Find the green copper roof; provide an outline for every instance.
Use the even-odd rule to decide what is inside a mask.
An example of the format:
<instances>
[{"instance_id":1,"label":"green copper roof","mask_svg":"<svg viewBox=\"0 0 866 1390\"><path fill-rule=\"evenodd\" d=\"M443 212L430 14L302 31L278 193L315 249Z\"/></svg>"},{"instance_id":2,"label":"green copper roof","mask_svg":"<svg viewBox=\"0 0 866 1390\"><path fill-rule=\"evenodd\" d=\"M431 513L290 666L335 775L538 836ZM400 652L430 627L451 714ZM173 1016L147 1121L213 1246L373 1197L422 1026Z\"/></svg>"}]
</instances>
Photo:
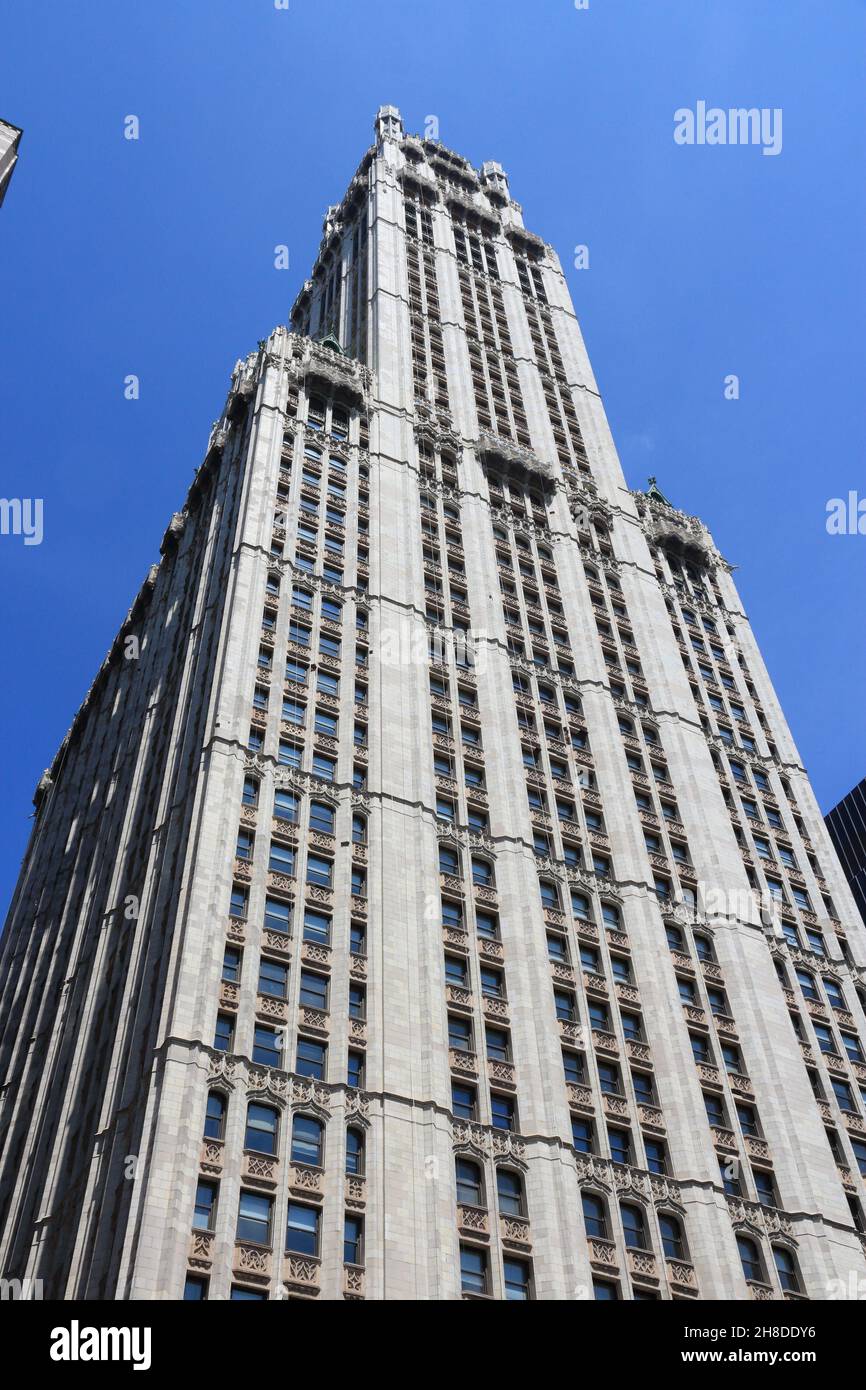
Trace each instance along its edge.
<instances>
[{"instance_id":1,"label":"green copper roof","mask_svg":"<svg viewBox=\"0 0 866 1390\"><path fill-rule=\"evenodd\" d=\"M649 476L648 481L649 486L647 493L649 499L660 503L672 509L673 505L661 491L658 487L654 476Z\"/></svg>"},{"instance_id":2,"label":"green copper roof","mask_svg":"<svg viewBox=\"0 0 866 1390\"><path fill-rule=\"evenodd\" d=\"M344 354L339 340L332 334L327 332L320 340L320 345L329 349L341 355Z\"/></svg>"}]
</instances>

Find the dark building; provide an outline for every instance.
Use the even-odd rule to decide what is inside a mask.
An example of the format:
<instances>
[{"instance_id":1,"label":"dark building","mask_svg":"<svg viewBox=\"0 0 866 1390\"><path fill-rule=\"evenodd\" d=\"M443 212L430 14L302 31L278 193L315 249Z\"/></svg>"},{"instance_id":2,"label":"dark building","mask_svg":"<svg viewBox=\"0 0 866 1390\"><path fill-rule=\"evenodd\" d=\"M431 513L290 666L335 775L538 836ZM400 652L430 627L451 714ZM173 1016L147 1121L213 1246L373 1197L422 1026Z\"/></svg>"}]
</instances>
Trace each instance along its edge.
<instances>
[{"instance_id":1,"label":"dark building","mask_svg":"<svg viewBox=\"0 0 866 1390\"><path fill-rule=\"evenodd\" d=\"M866 922L866 777L829 812L825 819L832 839L851 887L861 915Z\"/></svg>"}]
</instances>

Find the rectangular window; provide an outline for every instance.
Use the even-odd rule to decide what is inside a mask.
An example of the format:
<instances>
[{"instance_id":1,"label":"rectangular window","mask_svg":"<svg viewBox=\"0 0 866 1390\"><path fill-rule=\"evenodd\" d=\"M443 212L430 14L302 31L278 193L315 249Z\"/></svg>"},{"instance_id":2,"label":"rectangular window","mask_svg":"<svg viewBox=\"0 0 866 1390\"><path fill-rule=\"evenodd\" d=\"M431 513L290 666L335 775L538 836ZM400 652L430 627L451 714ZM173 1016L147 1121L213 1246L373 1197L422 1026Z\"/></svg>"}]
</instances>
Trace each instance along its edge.
<instances>
[{"instance_id":1,"label":"rectangular window","mask_svg":"<svg viewBox=\"0 0 866 1390\"><path fill-rule=\"evenodd\" d=\"M218 1184L210 1181L200 1180L197 1186L193 1219L193 1229L211 1231L215 1228L218 1190Z\"/></svg>"},{"instance_id":2,"label":"rectangular window","mask_svg":"<svg viewBox=\"0 0 866 1390\"><path fill-rule=\"evenodd\" d=\"M321 1215L318 1209L291 1202L288 1207L286 1241L286 1252L315 1257L319 1255L320 1223Z\"/></svg>"},{"instance_id":3,"label":"rectangular window","mask_svg":"<svg viewBox=\"0 0 866 1390\"><path fill-rule=\"evenodd\" d=\"M236 1236L237 1240L264 1245L270 1245L271 1220L273 1199L267 1196L241 1190L240 1195Z\"/></svg>"},{"instance_id":4,"label":"rectangular window","mask_svg":"<svg viewBox=\"0 0 866 1390\"><path fill-rule=\"evenodd\" d=\"M344 1239L343 1260L345 1264L356 1265L363 1265L363 1219L358 1216L347 1214L344 1221Z\"/></svg>"},{"instance_id":5,"label":"rectangular window","mask_svg":"<svg viewBox=\"0 0 866 1390\"><path fill-rule=\"evenodd\" d=\"M254 1037L252 1057L253 1061L262 1065L277 1068L281 1067L282 1057L282 1034L276 1030L260 1024L256 1024L254 1030Z\"/></svg>"},{"instance_id":6,"label":"rectangular window","mask_svg":"<svg viewBox=\"0 0 866 1390\"><path fill-rule=\"evenodd\" d=\"M312 1079L325 1080L327 1050L324 1044L300 1037L297 1046L296 1069L298 1074Z\"/></svg>"}]
</instances>

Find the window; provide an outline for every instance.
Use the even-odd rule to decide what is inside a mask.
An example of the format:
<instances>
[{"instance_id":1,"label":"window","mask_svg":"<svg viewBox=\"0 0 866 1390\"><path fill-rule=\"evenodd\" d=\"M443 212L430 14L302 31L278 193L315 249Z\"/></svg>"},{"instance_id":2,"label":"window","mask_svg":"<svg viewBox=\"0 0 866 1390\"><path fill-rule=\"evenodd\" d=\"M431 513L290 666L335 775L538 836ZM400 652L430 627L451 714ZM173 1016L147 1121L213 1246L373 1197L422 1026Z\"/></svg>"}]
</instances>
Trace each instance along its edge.
<instances>
[{"instance_id":1,"label":"window","mask_svg":"<svg viewBox=\"0 0 866 1390\"><path fill-rule=\"evenodd\" d=\"M469 1085L453 1082L452 1087L452 1108L457 1118L474 1121L477 1117L477 1100L475 1088Z\"/></svg>"},{"instance_id":2,"label":"window","mask_svg":"<svg viewBox=\"0 0 866 1390\"><path fill-rule=\"evenodd\" d=\"M290 1201L288 1209L286 1236L286 1251L303 1255L317 1257L319 1253L320 1225L320 1213L318 1209Z\"/></svg>"},{"instance_id":3,"label":"window","mask_svg":"<svg viewBox=\"0 0 866 1390\"><path fill-rule=\"evenodd\" d=\"M291 902L267 897L265 903L265 916L264 925L266 929L278 932L285 935L289 935L291 916Z\"/></svg>"},{"instance_id":4,"label":"window","mask_svg":"<svg viewBox=\"0 0 866 1390\"><path fill-rule=\"evenodd\" d=\"M316 854L308 853L307 862L306 879L307 883L316 885L330 889L332 885L333 861Z\"/></svg>"},{"instance_id":5,"label":"window","mask_svg":"<svg viewBox=\"0 0 866 1390\"><path fill-rule=\"evenodd\" d=\"M273 813L275 818L296 825L298 818L298 798L290 792L282 790L276 790L274 794L274 804Z\"/></svg>"},{"instance_id":6,"label":"window","mask_svg":"<svg viewBox=\"0 0 866 1390\"><path fill-rule=\"evenodd\" d=\"M347 1058L347 1085L362 1090L365 1080L365 1061L364 1054L355 1050L349 1050Z\"/></svg>"},{"instance_id":7,"label":"window","mask_svg":"<svg viewBox=\"0 0 866 1390\"><path fill-rule=\"evenodd\" d=\"M612 1161L616 1163L627 1164L632 1163L632 1148L630 1131L609 1128L608 1135Z\"/></svg>"},{"instance_id":8,"label":"window","mask_svg":"<svg viewBox=\"0 0 866 1390\"><path fill-rule=\"evenodd\" d=\"M360 1176L364 1174L365 1146L364 1137L361 1131L349 1127L346 1133L346 1159L345 1170L347 1176Z\"/></svg>"},{"instance_id":9,"label":"window","mask_svg":"<svg viewBox=\"0 0 866 1390\"><path fill-rule=\"evenodd\" d=\"M529 1301L532 1297L531 1274L531 1267L528 1261L506 1256L503 1261L505 1292L505 1299L511 1301Z\"/></svg>"},{"instance_id":10,"label":"window","mask_svg":"<svg viewBox=\"0 0 866 1390\"><path fill-rule=\"evenodd\" d=\"M326 946L330 944L331 928L331 917L311 908L306 908L304 913L303 936L304 940Z\"/></svg>"},{"instance_id":11,"label":"window","mask_svg":"<svg viewBox=\"0 0 866 1390\"><path fill-rule=\"evenodd\" d=\"M583 1193L582 1204L586 1232L588 1236L604 1239L608 1239L608 1228L605 1204L601 1198L591 1193Z\"/></svg>"},{"instance_id":12,"label":"window","mask_svg":"<svg viewBox=\"0 0 866 1390\"><path fill-rule=\"evenodd\" d=\"M631 1076L636 1099L639 1104L654 1104L655 1098L652 1079L650 1075L642 1072L632 1071Z\"/></svg>"},{"instance_id":13,"label":"window","mask_svg":"<svg viewBox=\"0 0 866 1390\"><path fill-rule=\"evenodd\" d=\"M349 992L349 1018L363 1021L366 1017L366 987L350 981Z\"/></svg>"},{"instance_id":14,"label":"window","mask_svg":"<svg viewBox=\"0 0 866 1390\"><path fill-rule=\"evenodd\" d=\"M525 1214L525 1206L523 1181L519 1173L503 1168L497 1168L497 1201L500 1212L506 1215L521 1216Z\"/></svg>"},{"instance_id":15,"label":"window","mask_svg":"<svg viewBox=\"0 0 866 1390\"><path fill-rule=\"evenodd\" d=\"M193 1228L199 1230L212 1231L215 1226L218 1190L218 1184L210 1181L200 1180L197 1185L193 1218Z\"/></svg>"},{"instance_id":16,"label":"window","mask_svg":"<svg viewBox=\"0 0 866 1390\"><path fill-rule=\"evenodd\" d=\"M308 970L302 969L300 975L300 983L299 1002L303 1006L322 1011L328 1011L328 978Z\"/></svg>"},{"instance_id":17,"label":"window","mask_svg":"<svg viewBox=\"0 0 866 1390\"><path fill-rule=\"evenodd\" d=\"M514 1098L497 1093L491 1093L491 1115L493 1127L503 1130L512 1131L516 1129L516 1108Z\"/></svg>"},{"instance_id":18,"label":"window","mask_svg":"<svg viewBox=\"0 0 866 1390\"><path fill-rule=\"evenodd\" d=\"M259 784L255 778L249 777L245 777L243 787L242 801L245 806L256 806L258 802Z\"/></svg>"},{"instance_id":19,"label":"window","mask_svg":"<svg viewBox=\"0 0 866 1390\"><path fill-rule=\"evenodd\" d=\"M279 1068L282 1060L282 1034L276 1030L261 1024L256 1024L254 1028L254 1038L252 1056L252 1060L262 1065Z\"/></svg>"},{"instance_id":20,"label":"window","mask_svg":"<svg viewBox=\"0 0 866 1390\"><path fill-rule=\"evenodd\" d=\"M238 947L227 945L224 949L222 972L222 980L231 983L239 983L242 953Z\"/></svg>"},{"instance_id":21,"label":"window","mask_svg":"<svg viewBox=\"0 0 866 1390\"><path fill-rule=\"evenodd\" d=\"M323 1125L316 1119L302 1113L296 1113L293 1120L292 1130L291 1157L292 1163L316 1167L322 1167L324 1132Z\"/></svg>"},{"instance_id":22,"label":"window","mask_svg":"<svg viewBox=\"0 0 866 1390\"><path fill-rule=\"evenodd\" d=\"M224 1136L227 1105L225 1096L220 1091L209 1091L207 1101L204 1129L204 1138L222 1140Z\"/></svg>"},{"instance_id":23,"label":"window","mask_svg":"<svg viewBox=\"0 0 866 1390\"><path fill-rule=\"evenodd\" d=\"M578 922L589 922L589 899L581 892L574 892L571 895L571 913L577 918Z\"/></svg>"},{"instance_id":24,"label":"window","mask_svg":"<svg viewBox=\"0 0 866 1390\"><path fill-rule=\"evenodd\" d=\"M299 1038L297 1047L296 1070L299 1075L321 1080L325 1080L326 1058L326 1048L324 1044L303 1038Z\"/></svg>"},{"instance_id":25,"label":"window","mask_svg":"<svg viewBox=\"0 0 866 1390\"><path fill-rule=\"evenodd\" d=\"M488 1294L488 1258L486 1250L473 1246L460 1245L460 1256L461 1286L463 1292L482 1296Z\"/></svg>"},{"instance_id":26,"label":"window","mask_svg":"<svg viewBox=\"0 0 866 1390\"><path fill-rule=\"evenodd\" d=\"M458 1204L478 1207L484 1207L483 1187L480 1168L472 1161L459 1158L455 1160L455 1168L457 1195Z\"/></svg>"},{"instance_id":27,"label":"window","mask_svg":"<svg viewBox=\"0 0 866 1390\"><path fill-rule=\"evenodd\" d=\"M599 1084L603 1094L622 1095L622 1089L619 1071L615 1064L600 1061L598 1065Z\"/></svg>"},{"instance_id":28,"label":"window","mask_svg":"<svg viewBox=\"0 0 866 1390\"><path fill-rule=\"evenodd\" d=\"M249 1103L247 1110L247 1116L244 1145L245 1149L269 1155L277 1154L278 1114L274 1109L255 1103Z\"/></svg>"},{"instance_id":29,"label":"window","mask_svg":"<svg viewBox=\"0 0 866 1390\"><path fill-rule=\"evenodd\" d=\"M246 861L250 861L253 856L254 835L249 831L240 828L237 835L235 854L237 858Z\"/></svg>"},{"instance_id":30,"label":"window","mask_svg":"<svg viewBox=\"0 0 866 1390\"><path fill-rule=\"evenodd\" d=\"M208 1279L200 1276L186 1275L183 1298L184 1301L205 1301L207 1298L208 1284Z\"/></svg>"},{"instance_id":31,"label":"window","mask_svg":"<svg viewBox=\"0 0 866 1390\"><path fill-rule=\"evenodd\" d=\"M264 1195L242 1190L240 1194L236 1235L238 1240L264 1245L270 1245L273 1199Z\"/></svg>"},{"instance_id":32,"label":"window","mask_svg":"<svg viewBox=\"0 0 866 1390\"><path fill-rule=\"evenodd\" d=\"M234 1031L234 1020L230 1015L218 1014L216 1024L214 1042L213 1047L217 1050L228 1052L232 1050Z\"/></svg>"},{"instance_id":33,"label":"window","mask_svg":"<svg viewBox=\"0 0 866 1390\"><path fill-rule=\"evenodd\" d=\"M472 880L475 885L484 886L489 886L493 884L494 878L492 865L486 860L472 856Z\"/></svg>"},{"instance_id":34,"label":"window","mask_svg":"<svg viewBox=\"0 0 866 1390\"><path fill-rule=\"evenodd\" d=\"M801 1289L801 1284L795 1258L793 1254L783 1247L773 1246L773 1254L775 1266L782 1288L786 1292L800 1293Z\"/></svg>"},{"instance_id":35,"label":"window","mask_svg":"<svg viewBox=\"0 0 866 1390\"><path fill-rule=\"evenodd\" d=\"M583 1153L594 1153L594 1134L592 1122L586 1119L580 1119L573 1117L571 1122L572 1130L572 1144L576 1151Z\"/></svg>"},{"instance_id":36,"label":"window","mask_svg":"<svg viewBox=\"0 0 866 1390\"><path fill-rule=\"evenodd\" d=\"M759 1283L764 1282L763 1264L759 1250L754 1240L743 1235L737 1235L737 1244L744 1275L747 1281Z\"/></svg>"},{"instance_id":37,"label":"window","mask_svg":"<svg viewBox=\"0 0 866 1390\"><path fill-rule=\"evenodd\" d=\"M593 1278L593 1292L595 1301L615 1301L620 1299L619 1285L614 1282L595 1278Z\"/></svg>"},{"instance_id":38,"label":"window","mask_svg":"<svg viewBox=\"0 0 866 1390\"><path fill-rule=\"evenodd\" d=\"M651 1173L662 1175L666 1174L668 1170L665 1146L662 1141L645 1138L644 1143L648 1169Z\"/></svg>"},{"instance_id":39,"label":"window","mask_svg":"<svg viewBox=\"0 0 866 1390\"><path fill-rule=\"evenodd\" d=\"M774 1179L771 1173L756 1168L753 1173L758 1200L761 1204L771 1207L776 1207L778 1203Z\"/></svg>"},{"instance_id":40,"label":"window","mask_svg":"<svg viewBox=\"0 0 866 1390\"><path fill-rule=\"evenodd\" d=\"M663 1251L666 1258L681 1260L686 1259L686 1250L681 1225L678 1219L665 1213L660 1213L659 1220Z\"/></svg>"},{"instance_id":41,"label":"window","mask_svg":"<svg viewBox=\"0 0 866 1390\"><path fill-rule=\"evenodd\" d=\"M504 974L499 970L483 965L480 970L480 976L482 993L485 997L495 999L504 999L506 995Z\"/></svg>"},{"instance_id":42,"label":"window","mask_svg":"<svg viewBox=\"0 0 866 1390\"><path fill-rule=\"evenodd\" d=\"M639 1207L633 1204L622 1204L620 1208L626 1248L644 1250L648 1249L645 1220L643 1212Z\"/></svg>"},{"instance_id":43,"label":"window","mask_svg":"<svg viewBox=\"0 0 866 1390\"><path fill-rule=\"evenodd\" d=\"M295 876L295 853L293 847L271 840L270 847L268 868L270 872L281 873L288 876Z\"/></svg>"},{"instance_id":44,"label":"window","mask_svg":"<svg viewBox=\"0 0 866 1390\"><path fill-rule=\"evenodd\" d=\"M539 884L542 904L544 910L557 909L559 906L559 898L556 884L548 880L540 880Z\"/></svg>"},{"instance_id":45,"label":"window","mask_svg":"<svg viewBox=\"0 0 866 1390\"><path fill-rule=\"evenodd\" d=\"M329 835L334 835L335 817L335 811L330 805L316 801L310 803L310 830Z\"/></svg>"},{"instance_id":46,"label":"window","mask_svg":"<svg viewBox=\"0 0 866 1390\"><path fill-rule=\"evenodd\" d=\"M577 1013L575 997L571 991L556 989L554 993L556 1016L558 1020L566 1022L577 1022Z\"/></svg>"},{"instance_id":47,"label":"window","mask_svg":"<svg viewBox=\"0 0 866 1390\"><path fill-rule=\"evenodd\" d=\"M831 1081L833 1092L841 1110L848 1113L856 1113L856 1108L854 1103L852 1091L848 1083L841 1079L833 1077Z\"/></svg>"},{"instance_id":48,"label":"window","mask_svg":"<svg viewBox=\"0 0 866 1390\"><path fill-rule=\"evenodd\" d=\"M485 1040L488 1059L496 1061L510 1061L510 1040L508 1032L488 1025L485 1029Z\"/></svg>"},{"instance_id":49,"label":"window","mask_svg":"<svg viewBox=\"0 0 866 1390\"><path fill-rule=\"evenodd\" d=\"M363 1217L346 1213L344 1220L343 1264L359 1266L363 1264Z\"/></svg>"},{"instance_id":50,"label":"window","mask_svg":"<svg viewBox=\"0 0 866 1390\"><path fill-rule=\"evenodd\" d=\"M258 985L258 993L282 1000L287 997L288 971L287 965L264 958L260 961Z\"/></svg>"}]
</instances>

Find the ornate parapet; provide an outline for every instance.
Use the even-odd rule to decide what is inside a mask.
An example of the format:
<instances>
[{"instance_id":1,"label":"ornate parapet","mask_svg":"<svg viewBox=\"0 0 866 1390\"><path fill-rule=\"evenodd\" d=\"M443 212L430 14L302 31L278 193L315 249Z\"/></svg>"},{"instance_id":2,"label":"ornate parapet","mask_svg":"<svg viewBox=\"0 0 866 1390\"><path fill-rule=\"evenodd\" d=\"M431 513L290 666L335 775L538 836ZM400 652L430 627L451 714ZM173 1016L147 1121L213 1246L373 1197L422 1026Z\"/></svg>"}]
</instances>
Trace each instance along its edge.
<instances>
[{"instance_id":1,"label":"ornate parapet","mask_svg":"<svg viewBox=\"0 0 866 1390\"><path fill-rule=\"evenodd\" d=\"M555 481L556 473L553 463L541 459L532 451L522 447L503 437L488 431L483 431L476 445L476 452L483 463L494 471L506 473L516 469L538 476L550 482Z\"/></svg>"},{"instance_id":2,"label":"ornate parapet","mask_svg":"<svg viewBox=\"0 0 866 1390\"><path fill-rule=\"evenodd\" d=\"M656 486L655 479L651 477L649 492L635 491L631 493L646 534L650 541L672 550L689 562L711 568L723 562L707 528L700 520L673 507Z\"/></svg>"}]
</instances>

